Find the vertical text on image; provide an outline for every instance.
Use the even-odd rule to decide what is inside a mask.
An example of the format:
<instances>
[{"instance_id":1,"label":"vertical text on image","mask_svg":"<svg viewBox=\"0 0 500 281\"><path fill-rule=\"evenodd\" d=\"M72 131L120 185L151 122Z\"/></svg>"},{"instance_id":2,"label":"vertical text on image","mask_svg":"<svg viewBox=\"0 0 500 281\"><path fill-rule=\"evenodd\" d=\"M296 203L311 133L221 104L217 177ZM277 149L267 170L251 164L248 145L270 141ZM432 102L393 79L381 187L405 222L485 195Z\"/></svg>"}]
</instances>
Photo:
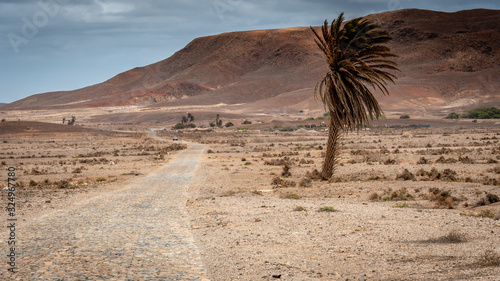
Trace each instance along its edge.
<instances>
[{"instance_id":1,"label":"vertical text on image","mask_svg":"<svg viewBox=\"0 0 500 281\"><path fill-rule=\"evenodd\" d=\"M16 215L16 187L15 183L16 169L15 167L9 167L7 170L8 174L7 183L8 183L7 190L8 190L6 212L7 210L7 222L6 222L9 233L7 241L8 247L7 259L7 263L9 266L8 271L11 273L17 273L16 262L16 224L17 220Z\"/></svg>"}]
</instances>

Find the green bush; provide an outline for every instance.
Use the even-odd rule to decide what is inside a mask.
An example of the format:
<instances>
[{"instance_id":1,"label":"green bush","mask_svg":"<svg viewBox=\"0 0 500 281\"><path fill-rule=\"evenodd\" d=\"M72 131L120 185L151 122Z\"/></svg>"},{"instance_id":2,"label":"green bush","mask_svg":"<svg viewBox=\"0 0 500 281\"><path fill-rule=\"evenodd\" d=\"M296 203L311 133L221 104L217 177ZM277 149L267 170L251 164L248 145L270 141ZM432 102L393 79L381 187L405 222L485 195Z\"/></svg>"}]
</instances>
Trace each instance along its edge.
<instances>
[{"instance_id":1,"label":"green bush","mask_svg":"<svg viewBox=\"0 0 500 281\"><path fill-rule=\"evenodd\" d=\"M447 119L459 119L460 116L456 113L455 112L451 112L447 117L444 118Z\"/></svg>"},{"instance_id":2,"label":"green bush","mask_svg":"<svg viewBox=\"0 0 500 281\"><path fill-rule=\"evenodd\" d=\"M410 119L410 116L407 114L403 114L405 115L401 115L400 118L401 119Z\"/></svg>"},{"instance_id":3,"label":"green bush","mask_svg":"<svg viewBox=\"0 0 500 281\"><path fill-rule=\"evenodd\" d=\"M176 124L174 127L173 125L173 129L184 129L186 127L185 124L181 123Z\"/></svg>"},{"instance_id":4,"label":"green bush","mask_svg":"<svg viewBox=\"0 0 500 281\"><path fill-rule=\"evenodd\" d=\"M467 113L464 114L460 117L464 118L473 119L500 119L500 109L499 109L495 107L487 107L483 108L478 108L471 110Z\"/></svg>"},{"instance_id":5,"label":"green bush","mask_svg":"<svg viewBox=\"0 0 500 281\"><path fill-rule=\"evenodd\" d=\"M230 127L235 125L231 122L227 122L225 125L225 127Z\"/></svg>"}]
</instances>

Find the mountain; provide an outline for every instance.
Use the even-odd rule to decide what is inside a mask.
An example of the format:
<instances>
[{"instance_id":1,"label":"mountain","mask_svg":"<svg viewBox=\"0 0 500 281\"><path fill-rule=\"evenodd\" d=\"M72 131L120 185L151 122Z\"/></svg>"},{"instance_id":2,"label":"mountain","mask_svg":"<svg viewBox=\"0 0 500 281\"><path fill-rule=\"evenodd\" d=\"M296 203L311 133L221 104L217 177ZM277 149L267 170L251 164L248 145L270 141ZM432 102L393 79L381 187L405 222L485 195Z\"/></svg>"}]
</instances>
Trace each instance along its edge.
<instances>
[{"instance_id":1,"label":"mountain","mask_svg":"<svg viewBox=\"0 0 500 281\"><path fill-rule=\"evenodd\" d=\"M7 105L7 103L0 103L0 107Z\"/></svg>"},{"instance_id":2,"label":"mountain","mask_svg":"<svg viewBox=\"0 0 500 281\"><path fill-rule=\"evenodd\" d=\"M252 104L254 108L276 108L286 106L304 107L321 107L312 99L313 87L327 70L325 60L315 44L309 27L297 27L285 29L235 32L197 38L167 59L144 67L139 67L122 73L102 83L72 91L53 92L34 95L7 105L5 109L96 107L118 105L144 105L150 107L229 104ZM380 23L393 37L390 46L396 55L401 72L397 73L398 79L395 85L389 85L391 96L377 95L384 110L424 112L429 112L477 106L498 104L500 89L500 40L500 11L480 9L448 13L411 9L372 14L366 17Z\"/></svg>"}]
</instances>

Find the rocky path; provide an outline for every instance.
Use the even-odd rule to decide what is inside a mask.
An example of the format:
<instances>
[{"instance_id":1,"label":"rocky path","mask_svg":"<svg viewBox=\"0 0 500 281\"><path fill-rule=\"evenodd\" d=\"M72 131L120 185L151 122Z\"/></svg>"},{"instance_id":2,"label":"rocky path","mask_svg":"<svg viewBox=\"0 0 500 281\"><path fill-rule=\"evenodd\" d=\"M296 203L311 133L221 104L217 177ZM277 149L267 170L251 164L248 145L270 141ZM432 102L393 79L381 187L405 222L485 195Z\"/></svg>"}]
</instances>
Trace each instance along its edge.
<instances>
[{"instance_id":1,"label":"rocky path","mask_svg":"<svg viewBox=\"0 0 500 281\"><path fill-rule=\"evenodd\" d=\"M138 179L119 190L76 203L70 208L54 212L35 218L16 229L17 273L12 274L7 271L6 258L0 267L0 280L208 280L199 252L191 233L191 226L185 206L188 186L193 179L204 146L193 144L188 149L178 153L171 162L149 175ZM3 228L0 237L8 237L9 233Z\"/></svg>"}]
</instances>

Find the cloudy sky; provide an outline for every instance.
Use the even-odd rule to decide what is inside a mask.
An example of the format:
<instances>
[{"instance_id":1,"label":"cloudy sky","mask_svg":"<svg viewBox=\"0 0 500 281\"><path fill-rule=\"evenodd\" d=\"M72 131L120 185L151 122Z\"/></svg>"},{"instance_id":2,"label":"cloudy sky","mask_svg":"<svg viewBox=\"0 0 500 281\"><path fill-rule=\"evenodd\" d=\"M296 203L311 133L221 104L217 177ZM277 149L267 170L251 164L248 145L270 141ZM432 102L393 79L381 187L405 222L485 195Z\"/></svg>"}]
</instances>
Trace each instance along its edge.
<instances>
[{"instance_id":1,"label":"cloudy sky","mask_svg":"<svg viewBox=\"0 0 500 281\"><path fill-rule=\"evenodd\" d=\"M408 8L416 8L451 12L467 9L477 8L500 9L500 1L496 0L283 0L8 0L0 0L0 102L11 102L34 94L51 91L71 90L102 82L119 73L138 66L144 66L167 58L197 37L235 31L319 25L326 19L336 18L340 12L345 12L347 19L383 11Z\"/></svg>"}]
</instances>

